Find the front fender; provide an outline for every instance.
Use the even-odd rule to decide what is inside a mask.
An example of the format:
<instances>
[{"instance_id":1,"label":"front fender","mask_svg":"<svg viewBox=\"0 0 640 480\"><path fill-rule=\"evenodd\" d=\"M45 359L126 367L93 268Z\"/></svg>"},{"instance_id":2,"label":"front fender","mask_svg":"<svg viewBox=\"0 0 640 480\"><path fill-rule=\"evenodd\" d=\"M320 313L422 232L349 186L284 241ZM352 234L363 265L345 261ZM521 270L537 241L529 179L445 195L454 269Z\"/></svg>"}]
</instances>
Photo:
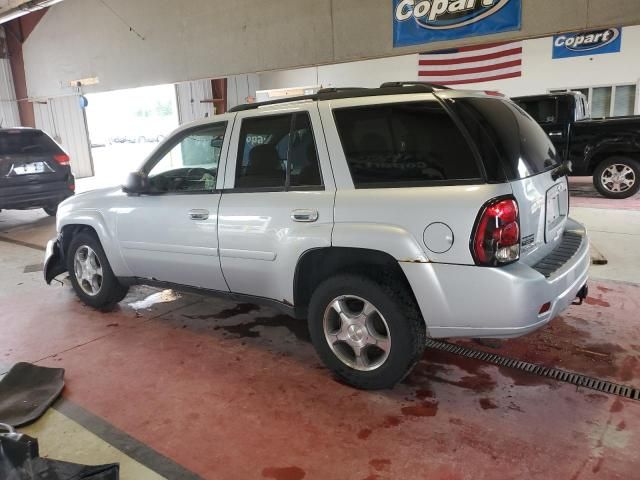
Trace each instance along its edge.
<instances>
[{"instance_id":1,"label":"front fender","mask_svg":"<svg viewBox=\"0 0 640 480\"><path fill-rule=\"evenodd\" d=\"M397 226L379 224L357 223L336 223L332 235L332 247L345 247L367 249L381 251L390 255L399 262L409 262L426 263L432 261L430 259L411 233Z\"/></svg>"},{"instance_id":2,"label":"front fender","mask_svg":"<svg viewBox=\"0 0 640 480\"><path fill-rule=\"evenodd\" d=\"M104 250L112 270L117 277L128 277L132 276L130 271L123 258L115 236L115 219L112 218L112 223L104 216L102 212L96 209L81 209L65 208L58 213L57 228L58 232L63 233L66 228L82 226L89 227L95 231ZM69 238L64 241L68 244Z\"/></svg>"}]
</instances>

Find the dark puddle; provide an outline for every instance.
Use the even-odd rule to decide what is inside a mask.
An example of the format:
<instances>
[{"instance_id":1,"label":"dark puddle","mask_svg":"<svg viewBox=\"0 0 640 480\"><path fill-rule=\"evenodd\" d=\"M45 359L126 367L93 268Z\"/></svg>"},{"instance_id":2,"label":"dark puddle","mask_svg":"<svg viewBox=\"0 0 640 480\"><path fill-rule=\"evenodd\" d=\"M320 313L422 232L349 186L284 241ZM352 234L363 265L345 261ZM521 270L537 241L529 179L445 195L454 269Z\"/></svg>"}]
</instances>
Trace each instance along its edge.
<instances>
[{"instance_id":1,"label":"dark puddle","mask_svg":"<svg viewBox=\"0 0 640 480\"><path fill-rule=\"evenodd\" d=\"M260 307L254 304L246 303L242 303L236 305L232 308L225 309L219 312L214 314L198 315L191 316L189 315L185 315L186 318L193 319L203 320L210 319L228 319L240 315L244 314L248 314L254 311L260 310Z\"/></svg>"},{"instance_id":2,"label":"dark puddle","mask_svg":"<svg viewBox=\"0 0 640 480\"><path fill-rule=\"evenodd\" d=\"M221 330L238 338L256 338L260 337L260 331L253 331L257 327L265 327L269 328L278 327L285 327L300 340L306 342L310 342L310 338L306 322L302 320L297 319L281 314L268 317L258 317L248 322L235 325L218 325L213 329Z\"/></svg>"}]
</instances>

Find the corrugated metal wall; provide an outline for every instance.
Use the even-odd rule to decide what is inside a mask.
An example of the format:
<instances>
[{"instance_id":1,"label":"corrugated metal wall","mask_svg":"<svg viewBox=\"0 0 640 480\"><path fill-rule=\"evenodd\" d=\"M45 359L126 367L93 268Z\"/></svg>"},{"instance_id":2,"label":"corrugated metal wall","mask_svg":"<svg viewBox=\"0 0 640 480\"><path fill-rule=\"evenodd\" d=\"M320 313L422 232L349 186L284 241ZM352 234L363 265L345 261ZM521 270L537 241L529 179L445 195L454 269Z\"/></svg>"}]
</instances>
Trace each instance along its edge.
<instances>
[{"instance_id":1,"label":"corrugated metal wall","mask_svg":"<svg viewBox=\"0 0 640 480\"><path fill-rule=\"evenodd\" d=\"M207 118L214 114L214 106L210 102L213 98L211 80L206 79L195 81L187 82L176 84L176 93L180 125L196 120Z\"/></svg>"},{"instance_id":2,"label":"corrugated metal wall","mask_svg":"<svg viewBox=\"0 0 640 480\"><path fill-rule=\"evenodd\" d=\"M21 125L18 107L16 99L15 90L9 59L0 58L0 128L15 127Z\"/></svg>"},{"instance_id":3,"label":"corrugated metal wall","mask_svg":"<svg viewBox=\"0 0 640 480\"><path fill-rule=\"evenodd\" d=\"M90 177L94 175L88 131L84 109L80 108L79 95L61 97L34 102L36 126L46 132L62 145L71 158L71 167L76 178Z\"/></svg>"},{"instance_id":4,"label":"corrugated metal wall","mask_svg":"<svg viewBox=\"0 0 640 480\"><path fill-rule=\"evenodd\" d=\"M238 105L247 103L247 97L256 97L256 92L259 88L259 77L255 74L251 74L247 75L237 75L228 77L227 91L228 99L228 110Z\"/></svg>"},{"instance_id":5,"label":"corrugated metal wall","mask_svg":"<svg viewBox=\"0 0 640 480\"><path fill-rule=\"evenodd\" d=\"M210 103L213 98L211 80L208 79L176 84L176 93L180 124L184 124L193 121L209 117L214 114L214 105ZM239 75L228 77L227 82L227 97L228 99L227 110L237 105L246 103L247 97L255 97L257 91L259 87L259 77L255 74Z\"/></svg>"}]
</instances>

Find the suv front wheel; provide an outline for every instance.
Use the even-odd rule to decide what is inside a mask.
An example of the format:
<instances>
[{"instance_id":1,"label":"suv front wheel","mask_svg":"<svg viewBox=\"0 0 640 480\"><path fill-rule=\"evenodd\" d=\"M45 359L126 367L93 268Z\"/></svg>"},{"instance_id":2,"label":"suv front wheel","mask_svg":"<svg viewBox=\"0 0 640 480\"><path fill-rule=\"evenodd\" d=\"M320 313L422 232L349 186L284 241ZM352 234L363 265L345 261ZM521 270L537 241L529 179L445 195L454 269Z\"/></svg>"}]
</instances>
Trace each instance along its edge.
<instances>
[{"instance_id":1,"label":"suv front wheel","mask_svg":"<svg viewBox=\"0 0 640 480\"><path fill-rule=\"evenodd\" d=\"M425 348L426 331L424 322L413 299L404 288L374 281L364 276L346 274L329 278L319 285L312 297L309 308L309 329L313 344L321 360L342 381L357 388L370 390L391 388L405 377L420 358Z\"/></svg>"},{"instance_id":2,"label":"suv front wheel","mask_svg":"<svg viewBox=\"0 0 640 480\"><path fill-rule=\"evenodd\" d=\"M102 310L110 310L128 294L128 288L119 283L112 270L102 247L98 239L94 234L87 232L81 232L72 238L67 254L67 266L73 288L80 299L86 304L94 308Z\"/></svg>"}]
</instances>

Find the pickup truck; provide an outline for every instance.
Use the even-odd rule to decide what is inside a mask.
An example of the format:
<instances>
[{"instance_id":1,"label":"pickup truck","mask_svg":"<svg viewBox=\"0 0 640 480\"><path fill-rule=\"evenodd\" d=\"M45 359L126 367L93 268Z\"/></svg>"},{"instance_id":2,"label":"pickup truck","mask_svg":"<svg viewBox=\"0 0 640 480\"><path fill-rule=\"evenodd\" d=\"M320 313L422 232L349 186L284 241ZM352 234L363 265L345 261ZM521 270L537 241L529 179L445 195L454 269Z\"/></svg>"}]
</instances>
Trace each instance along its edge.
<instances>
[{"instance_id":1,"label":"pickup truck","mask_svg":"<svg viewBox=\"0 0 640 480\"><path fill-rule=\"evenodd\" d=\"M599 193L608 198L623 199L635 195L640 189L640 116L599 119L589 119L586 97L577 91L564 93L519 97L512 99L539 123L551 139L561 157L572 164L572 175L586 175L593 176L594 184Z\"/></svg>"}]
</instances>

